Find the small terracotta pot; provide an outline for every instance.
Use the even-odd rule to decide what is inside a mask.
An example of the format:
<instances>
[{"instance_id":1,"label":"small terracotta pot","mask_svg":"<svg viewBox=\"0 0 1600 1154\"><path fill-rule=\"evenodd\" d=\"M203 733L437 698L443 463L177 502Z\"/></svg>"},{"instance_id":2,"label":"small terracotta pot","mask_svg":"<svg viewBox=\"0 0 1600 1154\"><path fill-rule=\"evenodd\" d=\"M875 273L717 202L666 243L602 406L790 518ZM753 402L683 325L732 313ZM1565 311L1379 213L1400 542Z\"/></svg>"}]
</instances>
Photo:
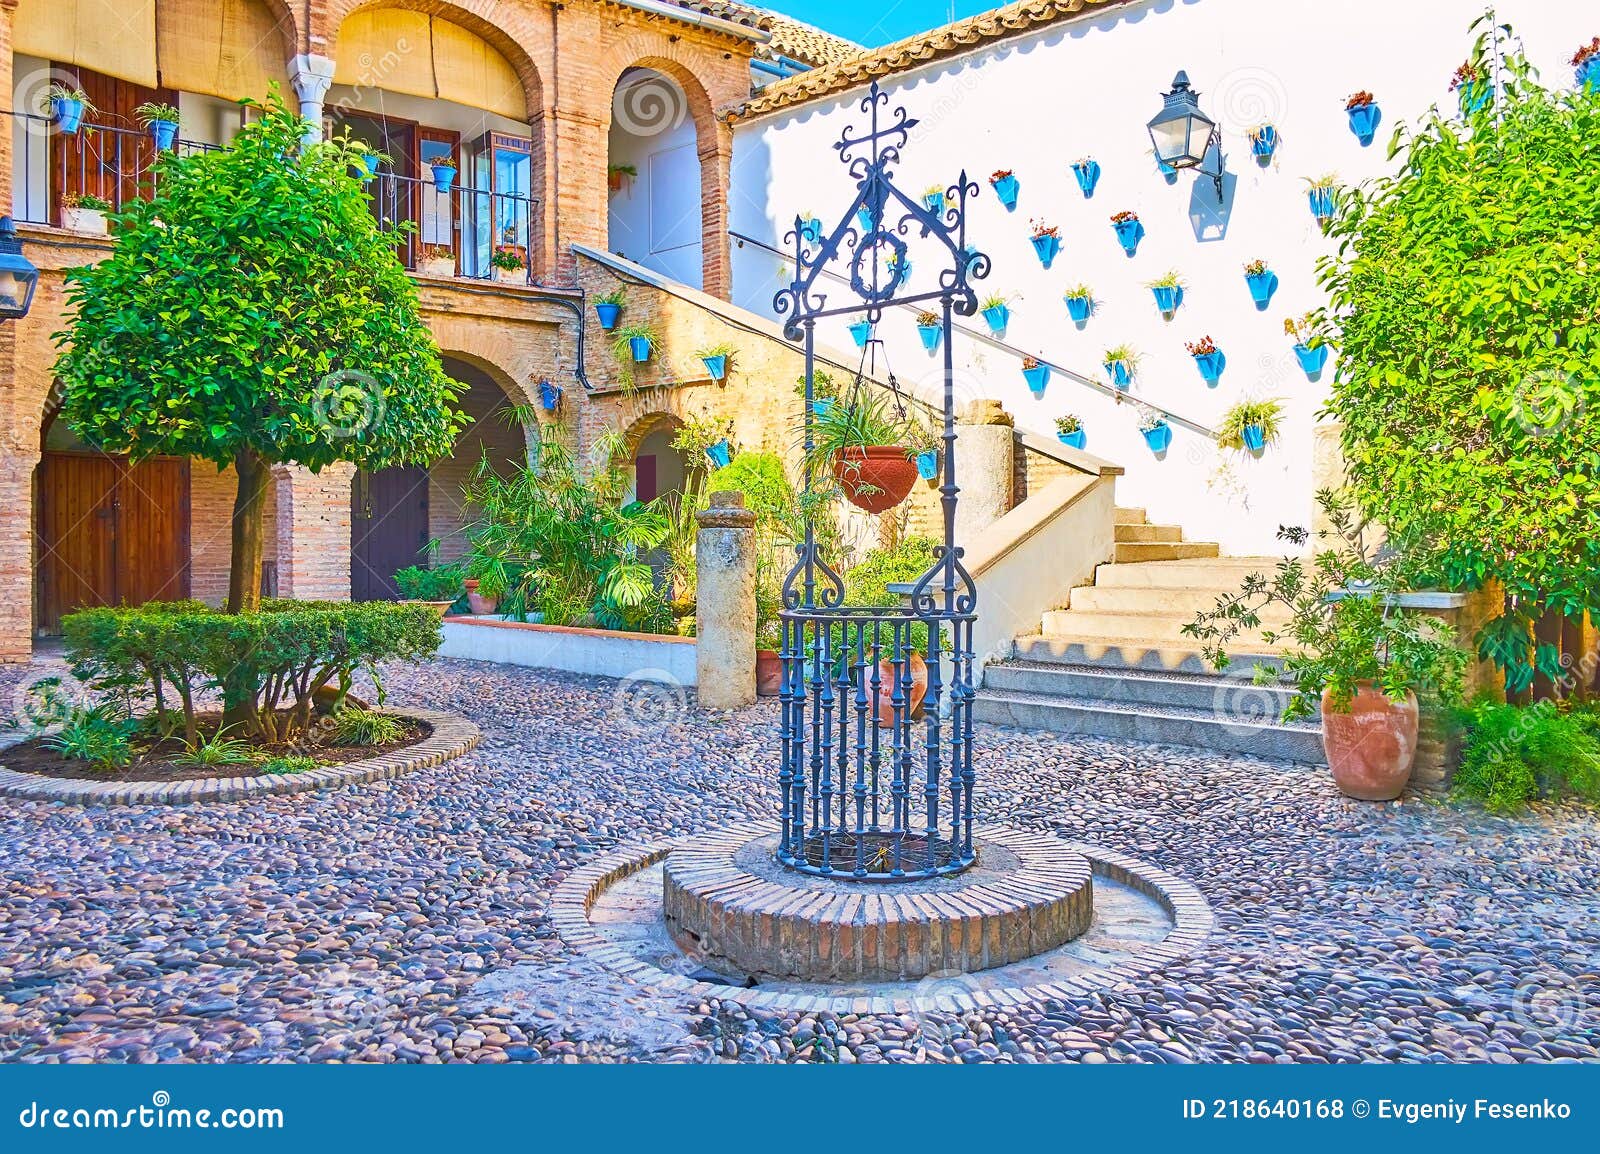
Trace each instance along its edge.
<instances>
[{"instance_id":1,"label":"small terracotta pot","mask_svg":"<svg viewBox=\"0 0 1600 1154\"><path fill-rule=\"evenodd\" d=\"M498 607L498 598L482 596L477 592L480 582L476 579L467 579L464 584L470 611L474 615L490 615L495 613Z\"/></svg>"},{"instance_id":2,"label":"small terracotta pot","mask_svg":"<svg viewBox=\"0 0 1600 1154\"><path fill-rule=\"evenodd\" d=\"M878 728L892 728L895 721L893 697L895 669L893 661L886 658L877 663L880 682L874 706L874 717ZM923 705L928 689L928 671L925 659L920 653L913 650L908 657L911 675L909 716L913 719L921 718Z\"/></svg>"},{"instance_id":3,"label":"small terracotta pot","mask_svg":"<svg viewBox=\"0 0 1600 1154\"><path fill-rule=\"evenodd\" d=\"M1324 692L1321 707L1324 749L1337 787L1347 796L1368 801L1386 801L1399 797L1409 781L1416 752L1419 724L1418 697L1409 691L1405 700L1396 703L1369 682L1362 682L1347 711L1333 708L1330 692Z\"/></svg>"},{"instance_id":4,"label":"small terracotta pot","mask_svg":"<svg viewBox=\"0 0 1600 1154\"><path fill-rule=\"evenodd\" d=\"M908 496L919 476L914 461L907 458L905 448L896 446L847 447L834 455L832 472L850 503L870 513L880 513L899 504Z\"/></svg>"},{"instance_id":5,"label":"small terracotta pot","mask_svg":"<svg viewBox=\"0 0 1600 1154\"><path fill-rule=\"evenodd\" d=\"M453 601L437 601L407 600L403 603L413 605L422 605L434 609L442 616L446 614L454 603Z\"/></svg>"},{"instance_id":6,"label":"small terracotta pot","mask_svg":"<svg viewBox=\"0 0 1600 1154\"><path fill-rule=\"evenodd\" d=\"M777 697L781 691L782 669L780 656L775 650L757 649L755 656L756 693L762 697Z\"/></svg>"}]
</instances>

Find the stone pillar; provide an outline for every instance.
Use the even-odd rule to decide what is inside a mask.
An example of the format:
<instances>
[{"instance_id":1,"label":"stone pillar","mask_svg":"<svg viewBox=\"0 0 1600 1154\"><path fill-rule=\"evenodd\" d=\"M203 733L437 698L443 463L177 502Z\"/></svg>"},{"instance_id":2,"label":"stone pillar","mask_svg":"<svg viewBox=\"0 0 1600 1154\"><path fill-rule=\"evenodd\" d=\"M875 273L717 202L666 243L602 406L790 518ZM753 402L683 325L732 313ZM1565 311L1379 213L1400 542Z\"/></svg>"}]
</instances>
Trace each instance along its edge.
<instances>
[{"instance_id":1,"label":"stone pillar","mask_svg":"<svg viewBox=\"0 0 1600 1154\"><path fill-rule=\"evenodd\" d=\"M289 75L300 104L300 115L314 126L304 137L304 144L309 145L322 139L325 97L333 81L335 62L323 55L303 54L293 57L289 64Z\"/></svg>"},{"instance_id":2,"label":"stone pillar","mask_svg":"<svg viewBox=\"0 0 1600 1154\"><path fill-rule=\"evenodd\" d=\"M276 547L268 557L275 557L277 595L288 599L347 601L351 595L351 511L354 465L338 461L315 473L301 466L280 466L273 469L275 525L268 529L276 532Z\"/></svg>"},{"instance_id":3,"label":"stone pillar","mask_svg":"<svg viewBox=\"0 0 1600 1154\"><path fill-rule=\"evenodd\" d=\"M1406 598L1418 612L1444 622L1458 647L1474 656L1467 669L1464 688L1468 698L1483 695L1504 701L1504 681L1492 663L1476 659L1476 635L1483 625L1500 614L1504 600L1503 587L1493 581L1478 591L1460 594L1412 594ZM1418 747L1409 788L1418 793L1441 794L1449 790L1460 761L1459 734L1453 733L1447 717L1434 702L1424 701L1421 707Z\"/></svg>"},{"instance_id":4,"label":"stone pillar","mask_svg":"<svg viewBox=\"0 0 1600 1154\"><path fill-rule=\"evenodd\" d=\"M710 507L696 516L699 526L696 542L697 656L698 701L703 707L728 710L755 702L755 609L756 563L753 512L745 508L743 493L721 490L711 494Z\"/></svg>"},{"instance_id":5,"label":"stone pillar","mask_svg":"<svg viewBox=\"0 0 1600 1154\"><path fill-rule=\"evenodd\" d=\"M957 417L956 470L960 492L956 521L956 539L969 545L978 533L1011 510L1013 504L1015 422L997 399L976 399Z\"/></svg>"},{"instance_id":6,"label":"stone pillar","mask_svg":"<svg viewBox=\"0 0 1600 1154\"><path fill-rule=\"evenodd\" d=\"M703 255L702 290L708 294L722 300L731 300L732 281L727 194L730 187L733 127L720 119L708 118L710 122L700 133L699 157L701 177L702 248Z\"/></svg>"}]
</instances>

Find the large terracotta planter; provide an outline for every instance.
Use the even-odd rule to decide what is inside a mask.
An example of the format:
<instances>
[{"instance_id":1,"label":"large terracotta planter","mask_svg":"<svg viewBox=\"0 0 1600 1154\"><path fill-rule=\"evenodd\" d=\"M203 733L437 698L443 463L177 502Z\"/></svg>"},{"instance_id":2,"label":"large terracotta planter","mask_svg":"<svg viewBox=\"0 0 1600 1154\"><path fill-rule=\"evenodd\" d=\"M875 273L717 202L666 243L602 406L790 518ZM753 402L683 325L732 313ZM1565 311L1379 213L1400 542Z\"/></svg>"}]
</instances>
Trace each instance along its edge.
<instances>
[{"instance_id":1,"label":"large terracotta planter","mask_svg":"<svg viewBox=\"0 0 1600 1154\"><path fill-rule=\"evenodd\" d=\"M833 473L850 503L870 513L880 513L897 505L909 495L918 477L915 462L907 458L905 448L896 446L847 447L834 455Z\"/></svg>"},{"instance_id":2,"label":"large terracotta planter","mask_svg":"<svg viewBox=\"0 0 1600 1154\"><path fill-rule=\"evenodd\" d=\"M755 654L756 662L755 668L756 690L759 697L777 697L781 691L782 668L779 654L774 650L758 649Z\"/></svg>"},{"instance_id":3,"label":"large terracotta planter","mask_svg":"<svg viewBox=\"0 0 1600 1154\"><path fill-rule=\"evenodd\" d=\"M482 596L478 591L480 582L476 579L467 579L464 584L470 611L474 615L491 615L495 613L498 607L498 598Z\"/></svg>"},{"instance_id":4,"label":"large terracotta planter","mask_svg":"<svg viewBox=\"0 0 1600 1154\"><path fill-rule=\"evenodd\" d=\"M895 669L893 661L886 658L877 663L880 682L874 706L874 717L878 728L892 728L895 722L893 697ZM928 671L925 658L913 649L909 656L911 680L909 716L913 719L921 718L923 705L928 689Z\"/></svg>"},{"instance_id":5,"label":"large terracotta planter","mask_svg":"<svg viewBox=\"0 0 1600 1154\"><path fill-rule=\"evenodd\" d=\"M1405 701L1395 702L1370 683L1362 683L1346 711L1333 708L1330 694L1324 691L1321 707L1324 749L1337 786L1346 796L1369 801L1388 801L1401 795L1410 777L1417 748L1419 724L1418 697L1409 691Z\"/></svg>"}]
</instances>

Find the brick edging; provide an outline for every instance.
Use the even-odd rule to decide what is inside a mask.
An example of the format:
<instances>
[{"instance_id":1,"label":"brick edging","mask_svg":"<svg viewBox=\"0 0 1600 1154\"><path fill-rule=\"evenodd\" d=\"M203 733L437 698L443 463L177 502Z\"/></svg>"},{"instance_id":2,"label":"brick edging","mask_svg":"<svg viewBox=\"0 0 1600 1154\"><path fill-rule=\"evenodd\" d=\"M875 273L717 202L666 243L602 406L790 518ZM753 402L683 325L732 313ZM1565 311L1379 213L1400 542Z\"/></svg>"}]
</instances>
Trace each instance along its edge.
<instances>
[{"instance_id":1,"label":"brick edging","mask_svg":"<svg viewBox=\"0 0 1600 1154\"><path fill-rule=\"evenodd\" d=\"M616 882L658 863L680 845L737 840L741 843L777 832L774 824L753 824L616 851L574 870L553 894L549 914L563 942L617 973L669 993L716 998L754 1008L783 1011L905 1015L929 1008L906 996L793 994L693 980L652 966L602 937L589 921L589 911L599 895ZM1162 906L1173 917L1174 927L1160 942L1144 947L1130 960L1039 985L952 990L948 981L937 984L937 1008L961 1012L1015 1004L1079 998L1095 990L1117 989L1196 950L1210 933L1215 921L1209 904L1192 883L1129 856L1086 843L1061 840L1059 846L1087 858L1093 873L1135 888ZM974 837L997 841L1023 833L1004 827L980 827Z\"/></svg>"},{"instance_id":2,"label":"brick edging","mask_svg":"<svg viewBox=\"0 0 1600 1154\"><path fill-rule=\"evenodd\" d=\"M372 758L290 775L200 779L166 782L104 782L58 778L12 770L0 765L0 797L90 805L168 805L239 801L257 797L285 795L373 782L441 764L468 753L482 738L477 726L460 715L422 709L388 711L396 718L429 724L433 732L419 743Z\"/></svg>"}]
</instances>

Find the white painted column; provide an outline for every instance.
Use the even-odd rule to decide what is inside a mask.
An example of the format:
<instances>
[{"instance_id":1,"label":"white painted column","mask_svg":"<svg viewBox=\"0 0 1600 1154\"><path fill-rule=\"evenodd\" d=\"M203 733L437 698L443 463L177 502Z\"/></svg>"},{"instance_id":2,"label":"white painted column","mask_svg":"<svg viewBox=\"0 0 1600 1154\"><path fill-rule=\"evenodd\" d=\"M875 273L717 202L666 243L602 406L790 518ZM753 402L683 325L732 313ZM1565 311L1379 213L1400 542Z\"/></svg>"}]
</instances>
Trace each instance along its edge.
<instances>
[{"instance_id":1,"label":"white painted column","mask_svg":"<svg viewBox=\"0 0 1600 1154\"><path fill-rule=\"evenodd\" d=\"M1014 445L1015 436L1013 419L998 400L980 399L975 401L958 417L957 466L961 491L957 509L956 539L969 544L985 528L1012 509Z\"/></svg>"},{"instance_id":2,"label":"white painted column","mask_svg":"<svg viewBox=\"0 0 1600 1154\"><path fill-rule=\"evenodd\" d=\"M308 145L321 140L323 131L324 101L333 81L335 65L332 59L316 54L302 54L293 57L289 64L289 75L300 104L300 115L311 123L303 142Z\"/></svg>"}]
</instances>

